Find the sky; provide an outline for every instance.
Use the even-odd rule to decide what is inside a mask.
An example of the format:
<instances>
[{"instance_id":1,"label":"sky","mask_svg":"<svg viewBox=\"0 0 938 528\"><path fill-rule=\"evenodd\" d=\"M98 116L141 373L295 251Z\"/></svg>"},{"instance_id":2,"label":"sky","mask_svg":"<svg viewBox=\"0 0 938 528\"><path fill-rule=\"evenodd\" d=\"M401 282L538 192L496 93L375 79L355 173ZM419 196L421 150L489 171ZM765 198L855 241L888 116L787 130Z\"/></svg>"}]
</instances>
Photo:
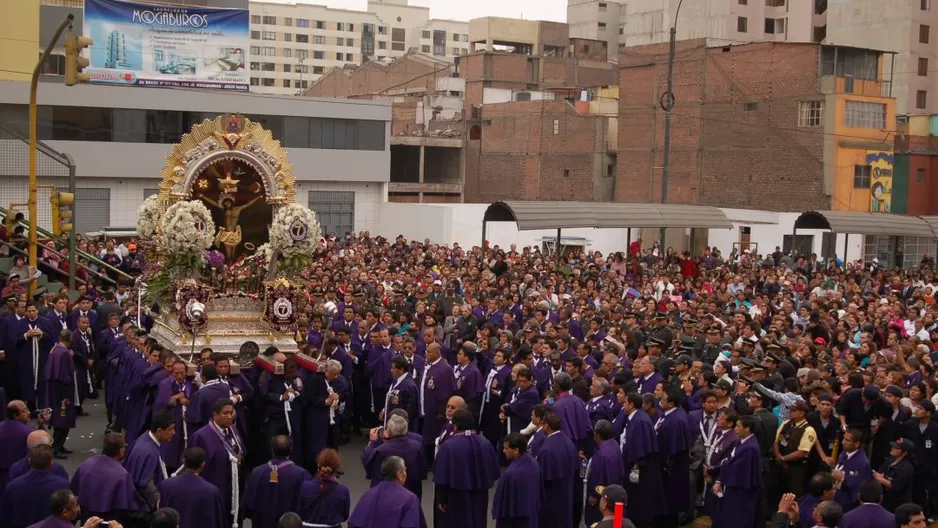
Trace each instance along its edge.
<instances>
[{"instance_id":1,"label":"sky","mask_svg":"<svg viewBox=\"0 0 938 528\"><path fill-rule=\"evenodd\" d=\"M562 22L566 22L566 10L567 0L410 0L410 4L431 7L430 18L442 19L467 20L488 16L496 16L512 18L523 18L531 20L548 20ZM298 3L307 3L345 9L366 10L368 0L292 0Z\"/></svg>"}]
</instances>

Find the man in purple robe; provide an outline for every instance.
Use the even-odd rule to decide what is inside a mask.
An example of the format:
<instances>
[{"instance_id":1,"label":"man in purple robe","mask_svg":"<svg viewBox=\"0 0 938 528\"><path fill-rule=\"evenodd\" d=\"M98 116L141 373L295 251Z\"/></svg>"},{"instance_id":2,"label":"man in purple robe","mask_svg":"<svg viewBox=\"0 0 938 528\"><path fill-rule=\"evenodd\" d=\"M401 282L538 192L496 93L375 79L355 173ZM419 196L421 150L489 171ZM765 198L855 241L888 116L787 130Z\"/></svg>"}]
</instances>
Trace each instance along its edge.
<instances>
[{"instance_id":1,"label":"man in purple robe","mask_svg":"<svg viewBox=\"0 0 938 528\"><path fill-rule=\"evenodd\" d=\"M160 506L174 508L179 514L180 519L179 526L184 527L213 528L230 528L224 500L219 490L200 476L205 466L206 459L204 450L197 446L184 451L182 470L176 475L160 483Z\"/></svg>"},{"instance_id":2,"label":"man in purple robe","mask_svg":"<svg viewBox=\"0 0 938 528\"><path fill-rule=\"evenodd\" d=\"M272 460L253 469L246 482L242 505L246 517L251 519L252 528L277 528L280 516L289 511L293 511L298 503L300 491L302 484L312 479L311 475L303 468L293 463L290 459L292 449L291 440L288 436L278 435L271 441Z\"/></svg>"},{"instance_id":3,"label":"man in purple robe","mask_svg":"<svg viewBox=\"0 0 938 528\"><path fill-rule=\"evenodd\" d=\"M123 464L132 477L136 490L146 501L151 511L157 509L159 502L159 484L169 476L166 464L161 455L161 445L170 442L175 434L175 423L171 412L167 410L161 410L153 414L148 433L141 436L132 444Z\"/></svg>"},{"instance_id":4,"label":"man in purple robe","mask_svg":"<svg viewBox=\"0 0 938 528\"><path fill-rule=\"evenodd\" d=\"M456 387L456 394L460 396L465 400L468 409L476 419L477 424L481 412L482 396L485 391L484 380L476 364L476 351L474 343L464 343L456 355L457 364L454 368L454 372Z\"/></svg>"},{"instance_id":5,"label":"man in purple robe","mask_svg":"<svg viewBox=\"0 0 938 528\"><path fill-rule=\"evenodd\" d=\"M755 518L760 495L764 489L759 445L753 434L755 427L755 419L750 415L738 417L735 430L739 441L726 462L722 466L718 480L713 484L712 491L720 500L719 510L728 514L720 516L720 528L753 528L762 521Z\"/></svg>"},{"instance_id":6,"label":"man in purple robe","mask_svg":"<svg viewBox=\"0 0 938 528\"><path fill-rule=\"evenodd\" d=\"M46 404L45 379L43 375L50 351L55 344L58 334L53 328L47 319L39 317L38 307L32 303L28 303L26 310L26 317L20 320L18 326L15 330L17 337L16 359L15 363L19 369L19 382L23 400L33 409L42 409Z\"/></svg>"},{"instance_id":7,"label":"man in purple robe","mask_svg":"<svg viewBox=\"0 0 938 528\"><path fill-rule=\"evenodd\" d=\"M499 479L493 500L492 515L497 528L537 528L543 493L538 462L526 453L526 440L520 433L511 433L503 439L503 452L509 463L508 467ZM553 500L550 496L546 500Z\"/></svg>"},{"instance_id":8,"label":"man in purple robe","mask_svg":"<svg viewBox=\"0 0 938 528\"><path fill-rule=\"evenodd\" d=\"M562 423L559 415L550 411L544 419L544 431L546 438L536 457L539 466L546 499L541 506L539 520L541 527L568 527L579 523L579 511L576 507L577 502L582 503L582 497L578 502L575 498L576 482L580 474L580 461L577 450L570 439L561 431Z\"/></svg>"},{"instance_id":9,"label":"man in purple robe","mask_svg":"<svg viewBox=\"0 0 938 528\"><path fill-rule=\"evenodd\" d=\"M689 455L693 440L687 414L680 406L682 391L676 387L669 387L660 402L662 412L655 425L661 458L666 509L659 524L666 528L677 528L679 524L679 517L691 511L690 497L691 493L689 476L690 472L690 462Z\"/></svg>"},{"instance_id":10,"label":"man in purple robe","mask_svg":"<svg viewBox=\"0 0 938 528\"><path fill-rule=\"evenodd\" d=\"M232 372L230 359L226 356L219 354L214 355L215 366L222 384L227 384L229 388L231 401L235 406L235 412L236 416L235 425L242 437L243 438L248 438L248 409L250 408L254 390L252 385L245 375L240 373L234 374Z\"/></svg>"},{"instance_id":11,"label":"man in purple robe","mask_svg":"<svg viewBox=\"0 0 938 528\"><path fill-rule=\"evenodd\" d=\"M201 370L201 383L198 391L191 395L191 404L186 407L186 419L190 440L195 432L205 426L211 421L214 404L221 399L230 399L230 387L219 379L217 369L212 365L204 365Z\"/></svg>"},{"instance_id":12,"label":"man in purple robe","mask_svg":"<svg viewBox=\"0 0 938 528\"><path fill-rule=\"evenodd\" d=\"M64 447L70 431L76 424L77 391L75 365L69 348L72 336L68 329L59 330L58 342L51 350L43 375L46 382L46 400L52 409L50 423L53 428L53 442L52 449L56 458L64 458L70 451Z\"/></svg>"},{"instance_id":13,"label":"man in purple robe","mask_svg":"<svg viewBox=\"0 0 938 528\"><path fill-rule=\"evenodd\" d=\"M500 418L505 420L507 433L519 433L530 424L532 410L540 401L540 396L535 384L534 375L530 369L522 365L516 365L513 369L518 368L515 383L501 408Z\"/></svg>"},{"instance_id":14,"label":"man in purple robe","mask_svg":"<svg viewBox=\"0 0 938 528\"><path fill-rule=\"evenodd\" d=\"M563 372L555 375L553 379L556 396L551 408L560 418L562 422L561 430L573 443L576 448L580 450L584 449L586 441L592 437L592 425L585 407L585 403L571 392L573 380L569 374Z\"/></svg>"},{"instance_id":15,"label":"man in purple robe","mask_svg":"<svg viewBox=\"0 0 938 528\"><path fill-rule=\"evenodd\" d=\"M623 410L627 420L620 440L620 445L623 456L623 465L625 473L625 488L630 499L628 518L639 528L652 527L656 519L665 512L664 495L659 447L652 421L642 409L643 398L640 394L633 392L626 395Z\"/></svg>"},{"instance_id":16,"label":"man in purple robe","mask_svg":"<svg viewBox=\"0 0 938 528\"><path fill-rule=\"evenodd\" d=\"M79 505L76 497L69 489L61 489L52 493L49 499L49 509L46 513L52 512L41 521L28 528L73 528L79 517Z\"/></svg>"},{"instance_id":17,"label":"man in purple robe","mask_svg":"<svg viewBox=\"0 0 938 528\"><path fill-rule=\"evenodd\" d=\"M864 482L859 486L858 495L859 504L849 512L844 515L838 526L844 528L883 527L901 526L896 520L896 516L885 509L881 504L883 497L883 487L881 483L872 479Z\"/></svg>"},{"instance_id":18,"label":"man in purple robe","mask_svg":"<svg viewBox=\"0 0 938 528\"><path fill-rule=\"evenodd\" d=\"M193 394L199 389L192 381L186 377L186 364L178 359L172 365L170 377L160 382L154 404L154 411L169 410L172 414L175 427L175 434L169 442L163 443L160 447L162 459L167 467L167 471L171 474L180 467L183 453L189 438L189 432L188 425L185 420L185 415Z\"/></svg>"},{"instance_id":19,"label":"man in purple robe","mask_svg":"<svg viewBox=\"0 0 938 528\"><path fill-rule=\"evenodd\" d=\"M126 445L122 435L113 433L105 435L102 453L85 460L76 470L71 481L71 490L77 495L83 523L94 515L108 521L119 520L125 513L145 511L146 506L143 500L137 493L131 476L121 463L126 451Z\"/></svg>"},{"instance_id":20,"label":"man in purple robe","mask_svg":"<svg viewBox=\"0 0 938 528\"><path fill-rule=\"evenodd\" d=\"M586 470L584 520L586 527L602 520L603 515L599 507L601 497L600 488L614 484L621 484L625 479L622 462L622 453L616 438L614 428L611 422L607 420L599 420L594 426L594 437L597 447L593 455L589 460Z\"/></svg>"},{"instance_id":21,"label":"man in purple robe","mask_svg":"<svg viewBox=\"0 0 938 528\"><path fill-rule=\"evenodd\" d=\"M148 341L144 348L146 363L142 371L135 371L127 387L127 395L125 402L123 421L125 428L125 439L131 447L138 437L144 434L145 424L152 408L149 404L151 393L151 381L156 376L165 372L163 357L163 347L157 343Z\"/></svg>"},{"instance_id":22,"label":"man in purple robe","mask_svg":"<svg viewBox=\"0 0 938 528\"><path fill-rule=\"evenodd\" d=\"M424 372L420 380L419 403L419 413L423 421L422 435L424 439L426 456L431 461L435 451L433 442L440 434L447 420L445 415L447 400L456 393L455 380L452 367L441 357L442 349L438 343L432 343L427 346Z\"/></svg>"},{"instance_id":23,"label":"man in purple robe","mask_svg":"<svg viewBox=\"0 0 938 528\"><path fill-rule=\"evenodd\" d=\"M320 452L327 447L329 431L330 427L335 424L335 406L339 403L340 394L331 391L324 372L319 370L313 372L302 369L305 374L303 381L303 388L301 405L303 418L301 435L302 443L301 451L303 459L298 461L311 472L316 470L316 458ZM289 364L289 359L285 366Z\"/></svg>"},{"instance_id":24,"label":"man in purple robe","mask_svg":"<svg viewBox=\"0 0 938 528\"><path fill-rule=\"evenodd\" d=\"M426 460L423 451L423 445L408 437L408 425L407 420L396 414L389 417L385 427L372 429L370 433L370 442L364 449L362 456L362 463L365 469L366 478L370 478L372 487L379 485L382 480L381 468L384 461L391 456L397 456L403 459L409 469L407 473L407 480L404 484L406 488L416 495L418 499L422 497L422 485L427 476ZM379 435L383 435L383 441L379 442Z\"/></svg>"},{"instance_id":25,"label":"man in purple robe","mask_svg":"<svg viewBox=\"0 0 938 528\"><path fill-rule=\"evenodd\" d=\"M202 474L206 481L216 486L221 493L225 502L226 516L226 526L232 526L240 510L239 505L240 494L239 489L240 469L246 452L245 445L234 425L234 407L229 398L226 396L215 401L212 410L212 418L206 426L193 433L190 438L189 447L201 447L205 453L205 465Z\"/></svg>"},{"instance_id":26,"label":"man in purple robe","mask_svg":"<svg viewBox=\"0 0 938 528\"><path fill-rule=\"evenodd\" d=\"M32 450L29 457L30 463L30 469L26 474L10 481L5 488L0 503L0 519L3 519L3 526L11 528L25 528L44 519L48 514L50 506L50 498L53 492L69 488L69 481L52 471L53 458L52 447L41 444Z\"/></svg>"},{"instance_id":27,"label":"man in purple robe","mask_svg":"<svg viewBox=\"0 0 938 528\"><path fill-rule=\"evenodd\" d=\"M384 461L381 468L383 480L379 485L372 487L362 495L348 520L349 528L426 528L427 524L418 498L403 486L407 479L407 469L404 462L400 457L392 456Z\"/></svg>"},{"instance_id":28,"label":"man in purple robe","mask_svg":"<svg viewBox=\"0 0 938 528\"><path fill-rule=\"evenodd\" d=\"M25 402L18 400L13 400L6 406L6 420L0 423L0 494L8 479L8 472L15 463L28 455L27 436L36 429L29 425L29 411Z\"/></svg>"},{"instance_id":29,"label":"man in purple robe","mask_svg":"<svg viewBox=\"0 0 938 528\"><path fill-rule=\"evenodd\" d=\"M52 443L52 438L50 434L43 429L38 429L31 432L27 437L26 443L30 452L36 447L43 445L51 447ZM7 477L7 482L24 475L29 471L29 454L15 463L10 467ZM51 470L53 473L69 481L69 475L65 468L60 464L52 463ZM1 494L3 489L0 489Z\"/></svg>"},{"instance_id":30,"label":"man in purple robe","mask_svg":"<svg viewBox=\"0 0 938 528\"><path fill-rule=\"evenodd\" d=\"M488 502L488 492L499 476L500 472L497 453L490 443L474 431L476 419L468 410L463 409L455 412L452 419L456 433L441 445L436 457L434 472L435 493L434 502L434 525L450 528L484 528L486 524L486 514Z\"/></svg>"},{"instance_id":31,"label":"man in purple robe","mask_svg":"<svg viewBox=\"0 0 938 528\"><path fill-rule=\"evenodd\" d=\"M842 439L842 451L832 472L834 479L840 483L836 490L834 500L842 506L845 513L849 512L859 505L859 492L863 483L873 479L873 471L865 452L862 448L863 442L863 433L858 429L852 428L844 432Z\"/></svg>"},{"instance_id":32,"label":"man in purple robe","mask_svg":"<svg viewBox=\"0 0 938 528\"><path fill-rule=\"evenodd\" d=\"M409 416L414 418L409 427L415 429L417 424L418 388L408 370L411 366L403 356L399 355L393 358L390 363L390 370L393 381L387 393L383 414L383 423L386 428L390 412L396 409L403 409Z\"/></svg>"}]
</instances>

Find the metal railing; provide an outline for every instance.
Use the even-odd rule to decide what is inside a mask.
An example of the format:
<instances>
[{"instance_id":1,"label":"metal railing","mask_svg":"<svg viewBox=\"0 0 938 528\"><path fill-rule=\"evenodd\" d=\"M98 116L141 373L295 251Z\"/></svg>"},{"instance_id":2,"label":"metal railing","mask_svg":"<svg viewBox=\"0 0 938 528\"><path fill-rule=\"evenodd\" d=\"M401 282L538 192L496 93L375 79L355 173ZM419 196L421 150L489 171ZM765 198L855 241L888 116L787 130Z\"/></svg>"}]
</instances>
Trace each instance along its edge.
<instances>
[{"instance_id":1,"label":"metal railing","mask_svg":"<svg viewBox=\"0 0 938 528\"><path fill-rule=\"evenodd\" d=\"M8 242L0 241L0 246L7 248L16 254L24 256L28 259L28 253L13 244ZM65 276L66 282L68 279L68 272L53 266L46 266L58 274ZM75 282L78 284L86 284L85 280L75 277ZM88 269L89 273L97 273L92 270ZM107 277L102 277L107 280L111 280Z\"/></svg>"}]
</instances>

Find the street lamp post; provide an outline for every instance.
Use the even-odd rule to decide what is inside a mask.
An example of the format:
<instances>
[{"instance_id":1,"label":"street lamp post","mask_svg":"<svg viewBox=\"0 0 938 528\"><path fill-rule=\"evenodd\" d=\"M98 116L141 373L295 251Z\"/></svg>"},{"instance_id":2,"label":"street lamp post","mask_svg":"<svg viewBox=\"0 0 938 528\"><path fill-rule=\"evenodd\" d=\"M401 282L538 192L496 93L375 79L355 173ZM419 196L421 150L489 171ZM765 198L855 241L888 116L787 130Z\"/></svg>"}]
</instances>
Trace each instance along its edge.
<instances>
[{"instance_id":1,"label":"street lamp post","mask_svg":"<svg viewBox=\"0 0 938 528\"><path fill-rule=\"evenodd\" d=\"M669 51L667 77L667 91L662 97L660 103L665 112L663 163L661 186L661 204L667 203L668 197L668 185L671 143L671 132L672 110L676 101L673 91L673 83L674 65L676 50L676 25L683 0L679 0L670 30ZM660 243L663 251L666 242L666 228L662 227L660 231Z\"/></svg>"}]
</instances>

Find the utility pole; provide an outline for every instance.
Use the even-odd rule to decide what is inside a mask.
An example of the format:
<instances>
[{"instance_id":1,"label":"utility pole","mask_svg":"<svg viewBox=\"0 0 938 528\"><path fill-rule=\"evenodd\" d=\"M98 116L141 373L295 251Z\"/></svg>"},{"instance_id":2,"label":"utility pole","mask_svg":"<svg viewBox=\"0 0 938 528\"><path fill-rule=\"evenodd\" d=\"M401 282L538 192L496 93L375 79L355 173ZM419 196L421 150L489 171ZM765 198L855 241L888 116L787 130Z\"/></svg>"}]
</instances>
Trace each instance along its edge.
<instances>
[{"instance_id":1,"label":"utility pole","mask_svg":"<svg viewBox=\"0 0 938 528\"><path fill-rule=\"evenodd\" d=\"M668 198L668 184L671 141L671 132L672 110L676 101L673 91L673 74L676 51L676 29L677 21L683 0L679 0L670 30L669 51L667 77L667 92L661 96L660 104L666 113L665 117L663 161L661 188L661 203L666 205ZM662 227L660 231L660 245L663 252L666 244L666 228Z\"/></svg>"}]
</instances>

